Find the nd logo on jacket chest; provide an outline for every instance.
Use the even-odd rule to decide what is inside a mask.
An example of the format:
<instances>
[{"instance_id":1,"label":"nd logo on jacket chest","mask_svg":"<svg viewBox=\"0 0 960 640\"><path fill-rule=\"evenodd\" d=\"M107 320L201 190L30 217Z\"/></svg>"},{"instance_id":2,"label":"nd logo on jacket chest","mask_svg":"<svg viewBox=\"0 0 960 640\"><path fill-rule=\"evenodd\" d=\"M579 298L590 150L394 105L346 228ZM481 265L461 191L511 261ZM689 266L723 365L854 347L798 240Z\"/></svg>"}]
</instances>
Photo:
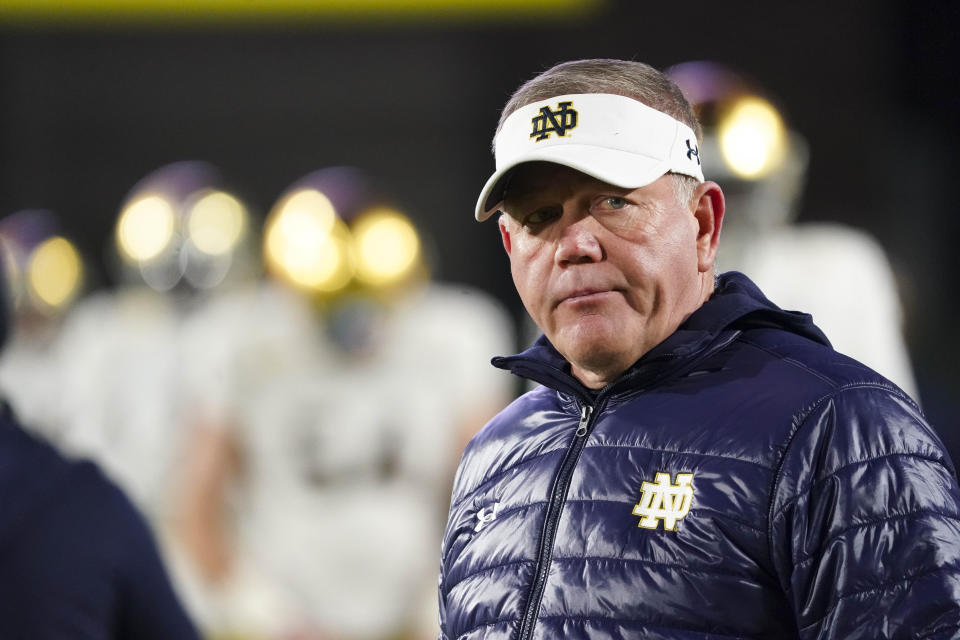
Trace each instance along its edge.
<instances>
[{"instance_id":1,"label":"nd logo on jacket chest","mask_svg":"<svg viewBox=\"0 0 960 640\"><path fill-rule=\"evenodd\" d=\"M693 473L677 473L676 478L676 483L671 483L671 477L669 473L657 472L654 482L644 481L641 487L642 494L639 503L633 508L633 515L642 516L637 527L648 529L657 529L661 519L665 530L672 531L676 530L676 523L687 515L692 502L693 492L692 483Z\"/></svg>"}]
</instances>

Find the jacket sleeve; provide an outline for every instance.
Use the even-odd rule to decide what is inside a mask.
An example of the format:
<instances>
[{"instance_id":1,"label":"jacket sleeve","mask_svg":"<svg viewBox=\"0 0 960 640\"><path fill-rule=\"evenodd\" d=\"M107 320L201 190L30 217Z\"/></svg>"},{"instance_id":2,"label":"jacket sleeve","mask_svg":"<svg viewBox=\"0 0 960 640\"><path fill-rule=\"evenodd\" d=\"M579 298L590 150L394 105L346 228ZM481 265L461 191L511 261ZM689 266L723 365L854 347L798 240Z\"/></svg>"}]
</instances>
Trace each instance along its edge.
<instances>
[{"instance_id":1,"label":"jacket sleeve","mask_svg":"<svg viewBox=\"0 0 960 640\"><path fill-rule=\"evenodd\" d=\"M447 614L446 599L444 594L445 588L446 573L448 558L448 541L450 534L450 514L448 514L448 521L443 533L440 549L440 569L438 579L438 608L439 630L437 640L449 640L447 621ZM457 491L463 462L461 458L454 482L454 487L451 499L451 514L452 512L452 506L455 502L458 496Z\"/></svg>"},{"instance_id":2,"label":"jacket sleeve","mask_svg":"<svg viewBox=\"0 0 960 640\"><path fill-rule=\"evenodd\" d=\"M441 571L438 582L439 619L439 632L436 640L448 640L448 637L446 633L446 611L445 600L443 594L443 572Z\"/></svg>"},{"instance_id":3,"label":"jacket sleeve","mask_svg":"<svg viewBox=\"0 0 960 640\"><path fill-rule=\"evenodd\" d=\"M774 569L795 614L799 637L804 640L825 639L954 638L960 630L960 495L955 472L942 444L911 399L881 385L863 385L845 389L820 402L797 419L795 431L782 458L774 486L770 515L769 539Z\"/></svg>"}]
</instances>

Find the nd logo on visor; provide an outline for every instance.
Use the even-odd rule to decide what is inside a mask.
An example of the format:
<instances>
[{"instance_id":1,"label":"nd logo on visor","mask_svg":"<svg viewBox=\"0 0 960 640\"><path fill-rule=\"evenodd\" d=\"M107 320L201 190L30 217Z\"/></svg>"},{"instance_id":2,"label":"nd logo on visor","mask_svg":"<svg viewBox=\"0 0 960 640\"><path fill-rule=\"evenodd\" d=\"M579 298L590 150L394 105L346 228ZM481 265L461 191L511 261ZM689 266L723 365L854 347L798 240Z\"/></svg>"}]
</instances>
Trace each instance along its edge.
<instances>
[{"instance_id":1,"label":"nd logo on visor","mask_svg":"<svg viewBox=\"0 0 960 640\"><path fill-rule=\"evenodd\" d=\"M552 132L561 137L565 136L567 131L576 127L578 122L578 112L571 107L572 101L559 102L555 111L548 106L541 107L538 115L534 116L531 121L533 129L530 134L530 138L535 138L535 141L540 141L548 138Z\"/></svg>"}]
</instances>

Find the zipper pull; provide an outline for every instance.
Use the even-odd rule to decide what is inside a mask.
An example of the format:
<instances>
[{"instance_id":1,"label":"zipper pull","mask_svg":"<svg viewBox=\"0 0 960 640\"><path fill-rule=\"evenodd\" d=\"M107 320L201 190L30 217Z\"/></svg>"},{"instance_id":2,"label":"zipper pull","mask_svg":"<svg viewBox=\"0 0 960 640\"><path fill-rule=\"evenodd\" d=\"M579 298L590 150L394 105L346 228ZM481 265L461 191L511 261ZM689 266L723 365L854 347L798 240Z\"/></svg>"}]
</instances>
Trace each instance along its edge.
<instances>
[{"instance_id":1,"label":"zipper pull","mask_svg":"<svg viewBox=\"0 0 960 640\"><path fill-rule=\"evenodd\" d=\"M581 411L581 415L576 434L577 437L584 437L587 433L587 424L594 408L590 405L584 404Z\"/></svg>"}]
</instances>

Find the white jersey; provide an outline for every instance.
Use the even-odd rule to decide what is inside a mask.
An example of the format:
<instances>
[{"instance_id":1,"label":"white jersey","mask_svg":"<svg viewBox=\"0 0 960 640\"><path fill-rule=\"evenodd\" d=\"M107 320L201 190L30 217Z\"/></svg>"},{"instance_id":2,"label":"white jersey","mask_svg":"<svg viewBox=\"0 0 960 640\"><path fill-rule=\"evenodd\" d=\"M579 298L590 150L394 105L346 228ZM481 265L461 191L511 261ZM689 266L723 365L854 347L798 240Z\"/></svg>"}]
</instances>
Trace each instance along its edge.
<instances>
[{"instance_id":1,"label":"white jersey","mask_svg":"<svg viewBox=\"0 0 960 640\"><path fill-rule=\"evenodd\" d=\"M60 340L60 360L62 364L61 414L63 422L59 442L67 452L95 459L153 521L162 518L168 498L182 431L181 426L179 377L181 366L179 342L180 317L170 297L137 287L93 295L78 303L65 322Z\"/></svg>"},{"instance_id":2,"label":"white jersey","mask_svg":"<svg viewBox=\"0 0 960 640\"><path fill-rule=\"evenodd\" d=\"M881 246L867 234L842 225L821 223L787 226L755 237L743 243L744 251L740 258L730 263L724 254L722 241L718 261L724 270L732 268L742 271L754 281L772 302L785 309L812 313L814 322L823 330L836 350L860 361L894 382L915 398L916 386L902 332L902 311L892 269Z\"/></svg>"},{"instance_id":3,"label":"white jersey","mask_svg":"<svg viewBox=\"0 0 960 640\"><path fill-rule=\"evenodd\" d=\"M182 375L189 412L204 419L233 421L241 401L257 391L265 380L274 375L300 368L307 362L325 357L320 334L321 327L315 314L301 297L280 286L253 284L221 295L189 317L185 324L183 347L185 357Z\"/></svg>"},{"instance_id":4,"label":"white jersey","mask_svg":"<svg viewBox=\"0 0 960 640\"><path fill-rule=\"evenodd\" d=\"M19 420L26 428L54 442L58 440L63 426L61 401L62 387L60 376L61 367L57 345L58 325L51 321L47 326L16 330L0 356L0 394L11 405Z\"/></svg>"},{"instance_id":5,"label":"white jersey","mask_svg":"<svg viewBox=\"0 0 960 640\"><path fill-rule=\"evenodd\" d=\"M464 422L471 413L509 402L513 386L511 376L490 366L489 358L514 350L511 323L503 310L483 295L449 286L429 285L377 317L374 345L357 353L345 353L327 341L320 318L301 299L269 284L257 291L220 301L192 329L199 379L219 379L196 400L207 412L226 411L237 432L246 474L238 510L241 545L261 574L274 581L273 590L285 593L285 616L291 608L322 631L348 637L386 637L419 615L424 584L432 580L451 476L464 438Z\"/></svg>"}]
</instances>

